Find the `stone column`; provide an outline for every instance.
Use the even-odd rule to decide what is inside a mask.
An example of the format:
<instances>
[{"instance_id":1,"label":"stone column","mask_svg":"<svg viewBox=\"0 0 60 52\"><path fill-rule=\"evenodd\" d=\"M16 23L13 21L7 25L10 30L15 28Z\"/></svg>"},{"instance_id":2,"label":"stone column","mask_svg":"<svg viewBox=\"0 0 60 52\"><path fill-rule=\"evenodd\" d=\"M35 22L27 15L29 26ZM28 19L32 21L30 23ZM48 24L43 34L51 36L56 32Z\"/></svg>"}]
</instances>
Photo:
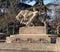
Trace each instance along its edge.
<instances>
[{"instance_id":1,"label":"stone column","mask_svg":"<svg viewBox=\"0 0 60 52\"><path fill-rule=\"evenodd\" d=\"M59 35L59 26L57 26L57 35Z\"/></svg>"}]
</instances>

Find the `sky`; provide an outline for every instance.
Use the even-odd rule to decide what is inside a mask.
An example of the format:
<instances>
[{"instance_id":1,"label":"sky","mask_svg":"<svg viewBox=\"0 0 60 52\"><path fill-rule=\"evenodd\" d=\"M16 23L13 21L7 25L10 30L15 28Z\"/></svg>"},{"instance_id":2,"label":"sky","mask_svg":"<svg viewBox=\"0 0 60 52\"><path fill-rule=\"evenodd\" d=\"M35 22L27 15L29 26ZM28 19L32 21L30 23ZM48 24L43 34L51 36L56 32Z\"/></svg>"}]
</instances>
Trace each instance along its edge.
<instances>
[{"instance_id":1,"label":"sky","mask_svg":"<svg viewBox=\"0 0 60 52\"><path fill-rule=\"evenodd\" d=\"M28 2L28 0L19 0L19 1L32 6L36 3L35 0L31 1L33 2ZM44 4L46 5L46 4L56 1L54 0L44 0Z\"/></svg>"},{"instance_id":2,"label":"sky","mask_svg":"<svg viewBox=\"0 0 60 52\"><path fill-rule=\"evenodd\" d=\"M26 1L25 3L33 6L36 2L34 1L36 0L34 0L31 2Z\"/></svg>"},{"instance_id":3,"label":"sky","mask_svg":"<svg viewBox=\"0 0 60 52\"><path fill-rule=\"evenodd\" d=\"M36 3L35 0L34 0L31 2L30 2L27 0L20 0L20 2L27 4L32 6Z\"/></svg>"},{"instance_id":4,"label":"sky","mask_svg":"<svg viewBox=\"0 0 60 52\"><path fill-rule=\"evenodd\" d=\"M54 2L54 0L44 0L44 3L45 5L49 3Z\"/></svg>"}]
</instances>

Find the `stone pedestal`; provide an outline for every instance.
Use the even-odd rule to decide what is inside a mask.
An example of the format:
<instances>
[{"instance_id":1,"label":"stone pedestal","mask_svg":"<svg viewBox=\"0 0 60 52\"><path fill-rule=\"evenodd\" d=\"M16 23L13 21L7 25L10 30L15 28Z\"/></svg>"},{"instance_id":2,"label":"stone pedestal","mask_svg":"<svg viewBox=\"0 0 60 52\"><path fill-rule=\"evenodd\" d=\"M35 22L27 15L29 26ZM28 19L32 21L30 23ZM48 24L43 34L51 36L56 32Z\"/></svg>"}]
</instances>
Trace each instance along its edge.
<instances>
[{"instance_id":1,"label":"stone pedestal","mask_svg":"<svg viewBox=\"0 0 60 52\"><path fill-rule=\"evenodd\" d=\"M19 34L46 34L46 28L43 26L37 26L35 27L21 27L19 30Z\"/></svg>"},{"instance_id":2,"label":"stone pedestal","mask_svg":"<svg viewBox=\"0 0 60 52\"><path fill-rule=\"evenodd\" d=\"M27 42L29 41L27 40L32 40L33 43L35 40L36 43L41 42L39 43L43 42L50 43L50 39L47 34L18 34L16 35L12 35L9 37L7 37L6 41L7 43L11 43L15 41L18 42L16 41L22 42L20 41Z\"/></svg>"}]
</instances>

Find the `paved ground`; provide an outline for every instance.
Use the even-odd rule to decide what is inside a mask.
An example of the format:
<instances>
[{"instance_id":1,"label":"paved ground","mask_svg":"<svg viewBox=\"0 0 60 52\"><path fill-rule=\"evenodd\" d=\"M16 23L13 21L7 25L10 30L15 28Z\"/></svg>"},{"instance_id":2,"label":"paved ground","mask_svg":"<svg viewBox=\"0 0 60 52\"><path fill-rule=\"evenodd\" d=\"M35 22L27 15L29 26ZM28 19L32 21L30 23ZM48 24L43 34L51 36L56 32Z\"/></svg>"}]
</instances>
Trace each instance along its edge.
<instances>
[{"instance_id":1,"label":"paved ground","mask_svg":"<svg viewBox=\"0 0 60 52\"><path fill-rule=\"evenodd\" d=\"M35 50L37 51L29 50L20 50L8 49L3 49L1 50L0 48L0 52L56 52L54 51L43 51Z\"/></svg>"},{"instance_id":2,"label":"paved ground","mask_svg":"<svg viewBox=\"0 0 60 52\"><path fill-rule=\"evenodd\" d=\"M9 43L11 44L4 43L0 43L0 52L45 52L43 51L48 52L53 52L51 51L55 52L56 50L56 45L50 44L52 45L45 43L47 44L39 43ZM33 50L35 51L32 51Z\"/></svg>"}]
</instances>

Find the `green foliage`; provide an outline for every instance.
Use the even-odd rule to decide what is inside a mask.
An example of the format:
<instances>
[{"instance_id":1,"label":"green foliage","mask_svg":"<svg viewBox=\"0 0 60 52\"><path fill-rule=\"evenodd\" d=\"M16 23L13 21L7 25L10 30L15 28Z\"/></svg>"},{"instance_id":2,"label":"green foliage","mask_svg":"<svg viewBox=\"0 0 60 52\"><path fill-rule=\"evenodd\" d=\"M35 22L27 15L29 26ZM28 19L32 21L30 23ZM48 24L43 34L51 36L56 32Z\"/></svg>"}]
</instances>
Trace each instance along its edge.
<instances>
[{"instance_id":1,"label":"green foliage","mask_svg":"<svg viewBox=\"0 0 60 52\"><path fill-rule=\"evenodd\" d=\"M0 9L1 7L4 8L8 8L9 12L12 13L17 13L17 9L16 11L18 4L19 6L19 2L18 2L15 0L0 0ZM36 0L37 4L36 2L36 5L30 8L25 8L30 10L34 10L37 11L35 10L42 11L43 11L45 6L44 7L43 0ZM29 0L27 1L31 1L33 0Z\"/></svg>"},{"instance_id":2,"label":"green foliage","mask_svg":"<svg viewBox=\"0 0 60 52\"><path fill-rule=\"evenodd\" d=\"M16 9L19 3L15 0L0 0L0 8L8 8L8 10L12 13L16 13Z\"/></svg>"},{"instance_id":3,"label":"green foliage","mask_svg":"<svg viewBox=\"0 0 60 52\"><path fill-rule=\"evenodd\" d=\"M9 10L11 11L9 12L16 13L16 9L19 3L15 0L9 0L10 4Z\"/></svg>"},{"instance_id":4,"label":"green foliage","mask_svg":"<svg viewBox=\"0 0 60 52\"><path fill-rule=\"evenodd\" d=\"M43 2L43 0L35 0L36 2L36 4L30 8L28 8L29 10L38 11L41 13L44 12L46 12L46 7ZM32 1L33 0L31 0L31 1Z\"/></svg>"}]
</instances>

